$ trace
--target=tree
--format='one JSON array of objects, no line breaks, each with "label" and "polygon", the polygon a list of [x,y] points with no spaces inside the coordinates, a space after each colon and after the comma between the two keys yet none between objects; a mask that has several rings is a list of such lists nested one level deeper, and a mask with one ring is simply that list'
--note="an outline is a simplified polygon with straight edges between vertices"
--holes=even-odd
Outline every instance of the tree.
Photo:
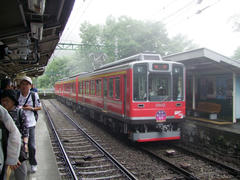
[{"label": "tree", "polygon": [[178,35],[172,38],[169,38],[165,26],[160,22],[143,21],[137,20],[124,16],[117,18],[109,16],[104,25],[93,25],[86,22],[81,25],[79,34],[82,41],[83,46],[80,46],[73,57],[68,57],[56,58],[49,63],[44,74],[38,78],[38,83],[39,87],[44,88],[52,87],[58,79],[74,75],[78,73],[91,71],[106,63],[121,59],[130,56],[140,53],[160,53],[162,56],[191,49],[195,47],[192,42],[182,35]]},{"label": "tree", "polygon": [[[125,16],[120,17],[117,19],[111,16],[109,16],[106,21],[105,25],[92,25],[86,22],[81,25],[80,30],[80,37],[84,46],[78,51],[77,56],[80,60],[79,62],[83,70],[86,71],[92,70],[96,63],[95,60],[98,58],[91,58],[93,57],[97,57],[97,53],[100,56],[106,55],[107,57],[106,61],[102,61],[102,63],[112,62],[112,61],[133,55],[139,53],[146,52],[159,53],[162,55],[170,54],[180,52],[191,49],[195,47],[192,42],[185,37],[181,35],[176,36],[172,39],[168,37],[167,31],[164,25],[160,22],[156,22],[135,20]],[[99,62],[98,65],[102,65]]]},{"label": "tree", "polygon": [[69,59],[66,57],[62,57],[64,58],[56,58],[51,61],[47,67],[44,74],[38,78],[38,84],[40,88],[52,88],[57,80],[61,79],[61,78],[69,76],[70,72],[70,69],[67,64],[68,64]]},{"label": "tree", "polygon": [[103,46],[101,38],[101,26],[99,25],[92,25],[86,22],[82,24],[80,28],[80,36],[82,40],[82,44],[84,44],[84,46],[79,48],[79,50],[76,54],[76,55],[75,59],[79,59],[78,63],[80,64],[81,69],[78,70],[83,71],[91,71],[93,70],[94,60],[91,56],[91,54],[101,52],[102,46]]},{"label": "tree", "polygon": [[237,14],[233,16],[232,15],[231,20],[233,24],[233,30],[237,32],[239,32],[240,30],[240,14]]},{"label": "tree", "polygon": [[[232,17],[231,18],[233,25],[233,27],[234,31],[239,32],[240,32],[240,14],[237,14]],[[234,54],[232,58],[236,60],[240,60],[240,45],[234,52]]]},{"label": "tree", "polygon": [[164,55],[169,55],[169,54],[181,52],[197,48],[198,47],[197,45],[192,43],[192,41],[187,39],[188,38],[180,34],[177,35],[170,39],[169,44],[168,44],[166,49],[165,50]]},{"label": "tree", "polygon": [[240,45],[234,52],[234,54],[232,58],[236,60],[240,60]]}]

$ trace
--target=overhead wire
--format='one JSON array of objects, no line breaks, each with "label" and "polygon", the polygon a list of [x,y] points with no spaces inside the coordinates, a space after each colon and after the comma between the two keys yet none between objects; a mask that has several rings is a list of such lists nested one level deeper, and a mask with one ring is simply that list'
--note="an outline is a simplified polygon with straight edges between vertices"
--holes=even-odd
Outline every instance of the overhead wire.
[{"label": "overhead wire", "polygon": [[[166,21],[165,25],[169,26],[170,23],[170,25],[177,20],[178,20],[178,22],[173,25],[175,25],[182,22],[182,21],[187,20],[191,18],[196,15],[200,14],[204,11],[218,3],[220,0],[217,1],[209,5],[208,5],[201,9],[197,11],[196,10],[192,10],[192,5],[195,4],[200,4],[203,2],[201,1],[196,2],[196,0],[192,0],[190,1],[189,1],[180,8],[177,9],[177,10],[166,16],[161,20],[165,21],[164,20]],[[90,6],[93,1],[94,0],[89,0],[88,3],[80,16],[78,18],[78,13],[75,14],[73,19],[75,20],[70,24],[74,26],[70,26],[70,29],[62,36],[61,40],[65,42],[68,41],[68,37],[71,35],[73,30],[75,29],[77,25],[80,25],[79,20],[86,12],[87,10]],[[164,5],[164,9],[168,8],[173,5],[174,2],[176,2],[176,0],[173,0],[168,3],[169,4]],[[190,12],[190,10],[192,15],[189,16],[187,12],[187,15],[185,11]],[[77,43],[80,43],[76,41],[74,41]],[[181,18],[180,21],[179,20],[179,18]]]},{"label": "overhead wire", "polygon": [[74,7],[71,14],[72,15],[74,16],[72,18],[71,15],[67,24],[66,30],[65,30],[63,35],[62,38],[66,36],[66,35],[69,31],[71,29],[72,25],[76,23],[76,19],[79,14],[78,12],[78,8],[79,10],[81,5],[82,6],[85,4],[83,3],[78,4],[79,1],[76,1],[74,5]]},{"label": "overhead wire", "polygon": [[92,3],[94,1],[92,0],[87,1],[89,2],[86,6],[86,8],[85,8],[80,16],[76,16],[75,18],[76,20],[73,26],[70,27],[72,27],[71,30],[70,29],[66,35],[65,39],[69,39],[68,38],[72,33],[73,30],[75,30],[75,28],[79,25],[81,24],[79,22],[82,17],[86,12]]},{"label": "overhead wire", "polygon": [[[202,8],[198,10],[194,10],[191,14],[184,17],[177,21],[177,23],[173,23],[170,21],[169,20],[166,24],[165,22],[165,25],[168,26],[168,28],[175,27],[177,27],[175,26],[183,22],[184,21],[189,20],[195,16],[200,14],[207,10],[208,9],[219,3],[221,0],[218,0],[210,4],[206,5]],[[177,20],[174,21],[175,22]]]},{"label": "overhead wire", "polygon": [[[60,39],[60,42],[64,41],[65,42],[69,42],[68,38],[70,34],[71,36],[72,31],[76,28],[77,23],[81,17],[85,14],[86,10],[88,9],[90,5],[93,0],[89,0],[88,2],[89,2],[85,9],[83,11],[79,17],[79,13],[77,12],[79,8],[79,6],[82,6],[85,2],[86,4],[86,1],[82,1],[84,2],[78,5],[75,4],[74,7],[73,12],[74,10],[74,16],[69,18],[69,22],[66,27],[65,29],[66,29],[63,33],[63,34]],[[54,53],[54,57],[58,56],[60,53],[59,51],[55,51]],[[79,43],[78,41],[77,43]]]},{"label": "overhead wire", "polygon": [[159,10],[156,10],[158,11],[148,16],[150,17],[155,16],[153,17],[161,15],[163,13],[168,9],[172,6],[170,5],[173,5],[173,3],[177,3],[175,2],[179,0],[173,0],[169,2],[169,0],[168,1],[169,3],[165,5],[166,4],[163,4],[163,8],[162,6]]},{"label": "overhead wire", "polygon": [[184,12],[185,8],[186,9],[195,3],[195,0],[192,0],[186,4],[182,7],[178,9],[172,13],[162,18],[160,21],[164,22],[164,21],[168,20],[168,19],[173,17],[177,15],[182,12]]}]

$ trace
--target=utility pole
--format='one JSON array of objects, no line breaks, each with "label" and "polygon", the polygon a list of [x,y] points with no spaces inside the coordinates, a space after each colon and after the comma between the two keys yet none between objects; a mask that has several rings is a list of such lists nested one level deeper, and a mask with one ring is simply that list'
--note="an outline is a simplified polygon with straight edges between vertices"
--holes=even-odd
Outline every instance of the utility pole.
[{"label": "utility pole", "polygon": [[118,39],[115,35],[115,61],[118,60]]}]

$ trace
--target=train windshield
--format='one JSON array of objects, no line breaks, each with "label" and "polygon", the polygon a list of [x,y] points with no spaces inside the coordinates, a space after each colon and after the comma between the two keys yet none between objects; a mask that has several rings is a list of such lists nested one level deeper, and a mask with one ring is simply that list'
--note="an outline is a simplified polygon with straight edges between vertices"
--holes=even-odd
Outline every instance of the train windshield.
[{"label": "train windshield", "polygon": [[165,72],[159,71],[160,72],[152,71],[148,71],[148,65],[146,64],[135,64],[133,70],[133,100],[136,101],[180,101],[184,100],[184,88],[183,75],[184,77],[183,70],[183,66],[179,65],[174,65],[173,63],[172,70],[172,71]]},{"label": "train windshield", "polygon": [[149,73],[149,90],[148,97],[149,101],[164,101],[169,100],[171,91],[170,92],[171,88],[170,86],[171,84],[171,74],[169,73]]}]

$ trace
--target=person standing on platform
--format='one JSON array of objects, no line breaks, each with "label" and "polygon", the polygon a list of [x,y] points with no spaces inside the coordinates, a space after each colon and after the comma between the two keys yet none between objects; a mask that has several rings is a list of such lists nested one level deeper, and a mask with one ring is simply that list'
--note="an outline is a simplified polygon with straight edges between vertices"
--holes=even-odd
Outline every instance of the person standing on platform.
[{"label": "person standing on platform", "polygon": [[7,79],[2,79],[1,82],[0,97],[1,100],[1,94],[2,94],[4,90],[11,89],[13,88],[12,83],[12,81],[11,80],[6,78]]},{"label": "person standing on platform", "polygon": [[[18,168],[20,164],[18,160],[21,146],[21,135],[13,120],[6,109],[0,105],[0,154],[0,178],[1,180],[4,178],[4,174],[6,177],[6,171],[9,167],[12,171]],[[8,135],[7,137],[7,133],[8,131]]]},{"label": "person standing on platform", "polygon": [[33,92],[38,92],[38,89],[34,87],[34,86],[33,84],[30,90]]},{"label": "person standing on platform", "polygon": [[13,89],[13,84],[11,80],[9,79],[2,79],[1,82],[1,88],[2,90]]},{"label": "person standing on platform", "polygon": [[34,173],[37,171],[37,163],[35,155],[36,154],[35,137],[35,128],[37,120],[37,111],[40,110],[41,110],[41,105],[39,97],[37,93],[35,92],[30,91],[32,83],[31,77],[25,76],[21,79],[20,86],[20,92],[18,95],[18,99],[19,105],[24,111],[26,115],[27,119],[27,125],[29,129],[29,138],[28,143],[29,157],[29,161],[31,168],[31,172]]},{"label": "person standing on platform", "polygon": [[[3,91],[1,98],[1,102],[2,106],[8,110],[8,112],[13,119],[22,136],[23,146],[23,150],[25,153],[25,155],[28,151],[28,135],[29,129],[28,131],[27,125],[26,116],[22,109],[21,109],[17,107],[19,103],[18,102],[15,91],[10,89],[8,90]],[[22,160],[20,156],[19,160],[21,163],[21,165],[14,171],[15,179],[16,180],[26,180],[27,178],[27,168],[26,159]]]}]

